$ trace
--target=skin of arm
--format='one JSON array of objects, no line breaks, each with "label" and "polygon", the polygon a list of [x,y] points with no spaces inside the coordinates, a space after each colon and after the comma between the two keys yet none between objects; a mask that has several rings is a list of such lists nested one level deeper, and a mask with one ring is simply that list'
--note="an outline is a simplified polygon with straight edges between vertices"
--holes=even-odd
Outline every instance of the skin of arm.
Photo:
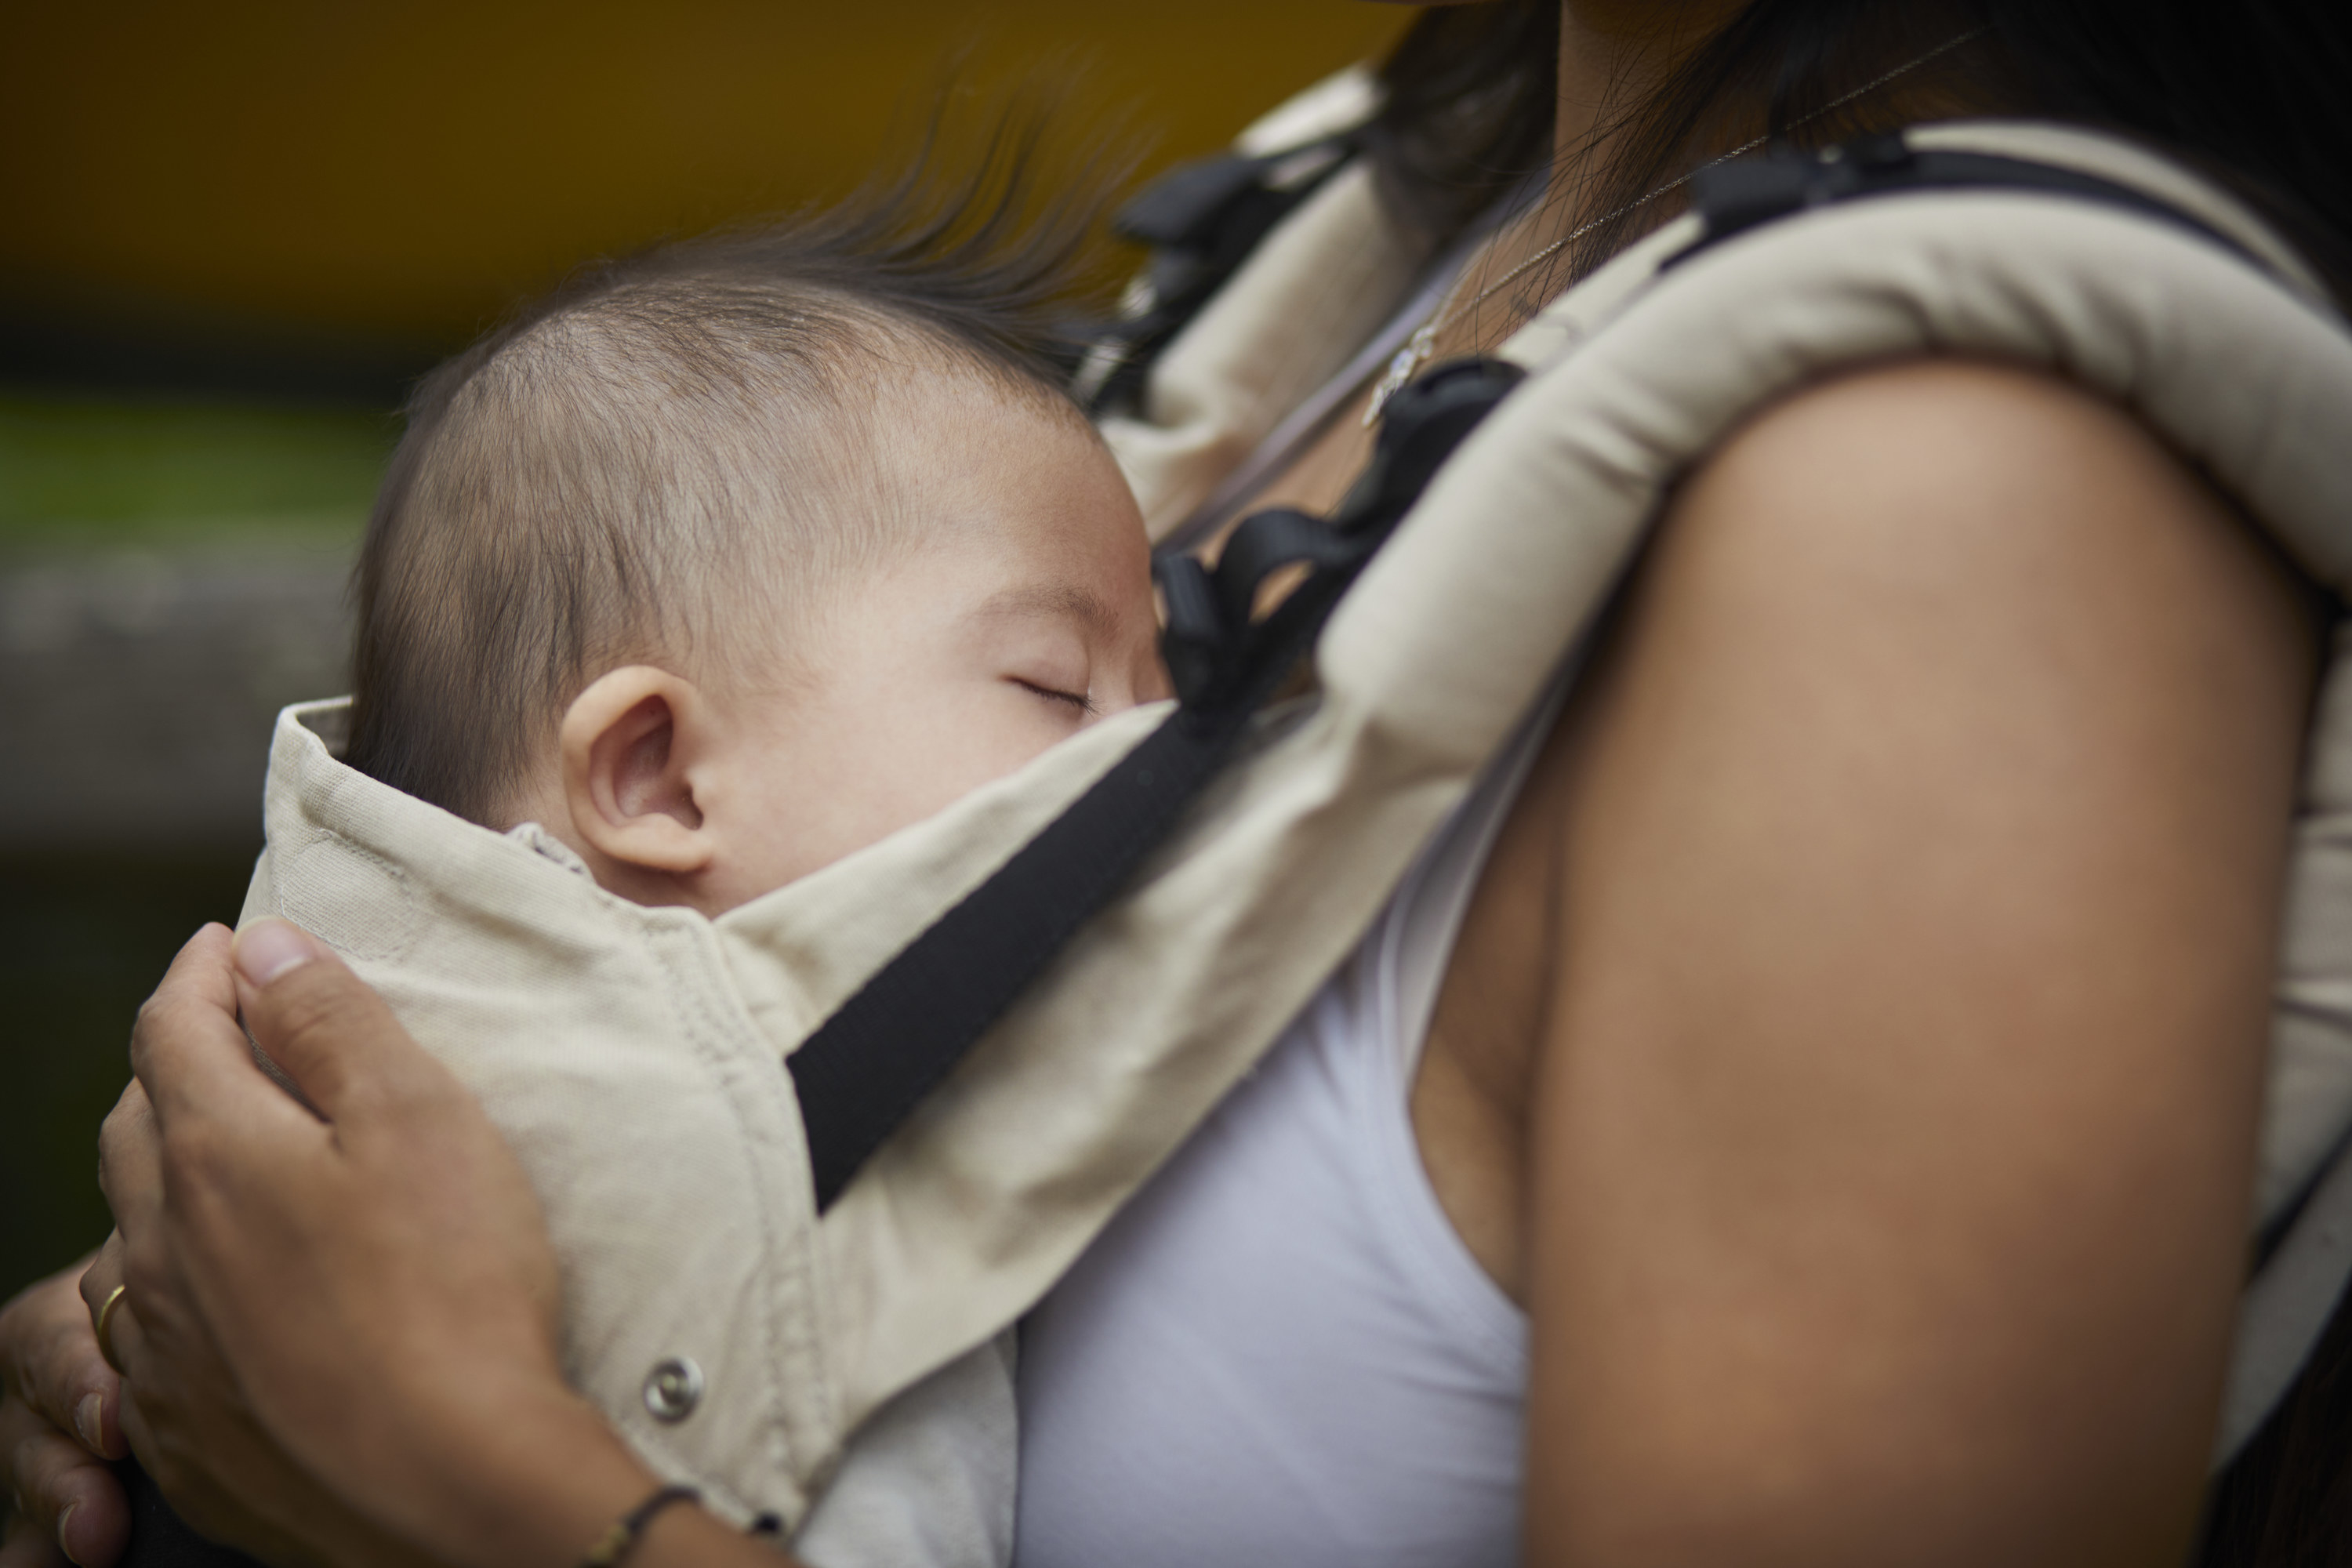
[{"label": "skin of arm", "polygon": [[1466,945],[1451,977],[1454,1120],[1420,1115],[1432,1174],[1458,1226],[1532,1310],[1527,1556],[1539,1564],[2173,1563],[2197,1510],[2241,1278],[2288,828],[2317,637],[2291,576],[2196,476],[2116,408],[2029,371],[1945,361],[1867,371],[1790,398],[1741,431],[1679,491],[1593,677],[1519,810],[1522,858],[1480,894],[1522,910],[1488,987]]}]

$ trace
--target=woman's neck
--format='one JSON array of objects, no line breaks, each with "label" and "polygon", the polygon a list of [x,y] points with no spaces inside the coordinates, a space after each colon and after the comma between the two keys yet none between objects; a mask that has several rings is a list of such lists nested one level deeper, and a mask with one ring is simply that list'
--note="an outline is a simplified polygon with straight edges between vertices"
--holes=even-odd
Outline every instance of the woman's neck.
[{"label": "woman's neck", "polygon": [[[1537,225],[1554,237],[1600,218],[1608,202],[1625,203],[1634,193],[1616,187],[1606,173],[1621,165],[1628,139],[1644,133],[1643,108],[1671,75],[1749,9],[1754,0],[1562,0],[1553,155],[1549,188]],[[1958,7],[1928,5],[1913,16],[1915,56],[1884,62],[1895,78],[1877,84],[1858,110],[1877,123],[1909,123],[1969,114],[2015,112],[2020,107]],[[1764,127],[1765,103],[1720,93],[1703,125],[1694,126],[1659,178],[1686,172],[1695,163],[1734,150]],[[1857,74],[1866,79],[1881,68],[1856,61]],[[1912,70],[1933,60],[1933,70]]]},{"label": "woman's neck", "polygon": [[1573,196],[1591,194],[1596,187],[1583,172],[1608,166],[1626,132],[1634,109],[1679,61],[1713,37],[1748,5],[1744,0],[1564,0],[1561,17],[1553,162],[1554,195],[1579,223],[1595,215],[1576,212]]}]

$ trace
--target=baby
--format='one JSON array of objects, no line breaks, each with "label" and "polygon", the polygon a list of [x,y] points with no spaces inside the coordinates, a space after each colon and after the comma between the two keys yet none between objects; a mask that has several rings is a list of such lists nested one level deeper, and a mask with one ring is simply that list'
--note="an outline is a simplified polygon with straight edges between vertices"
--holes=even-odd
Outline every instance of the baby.
[{"label": "baby", "polygon": [[984,1345],[866,1420],[835,1470],[825,1397],[804,1369],[814,1233],[780,1233],[781,1194],[805,1188],[779,1047],[793,944],[761,899],[929,815],[1107,715],[1165,695],[1143,524],[1117,465],[1063,388],[1045,318],[1055,255],[1048,243],[907,240],[888,215],[827,218],[673,248],[600,270],[508,324],[425,380],[414,399],[360,558],[354,698],[288,710],[272,752],[267,850],[246,914],[286,914],[333,943],[480,1097],[534,1179],[564,1268],[567,1369],[651,1463],[740,1521],[778,1512],[814,1563],[1002,1563],[1010,1552],[1013,1431],[1005,1348]]},{"label": "baby", "polygon": [[600,885],[638,902],[723,912],[919,819],[1105,714],[1163,695],[1145,532],[1125,479],[1057,375],[1021,258],[987,278],[970,258],[877,251],[873,223],[836,220],[669,250],[604,270],[502,329],[433,375],[417,393],[362,550],[348,765],[488,827],[535,822],[581,858]]}]

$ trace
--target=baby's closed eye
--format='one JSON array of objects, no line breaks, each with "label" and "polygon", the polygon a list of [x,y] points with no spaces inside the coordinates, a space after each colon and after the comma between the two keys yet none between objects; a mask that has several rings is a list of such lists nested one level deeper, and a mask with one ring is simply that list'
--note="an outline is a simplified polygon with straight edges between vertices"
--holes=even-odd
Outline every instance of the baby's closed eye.
[{"label": "baby's closed eye", "polygon": [[1088,692],[1066,689],[1052,683],[1016,676],[1007,676],[1006,680],[1044,700],[1068,708],[1084,716],[1092,716],[1096,711],[1096,707]]}]

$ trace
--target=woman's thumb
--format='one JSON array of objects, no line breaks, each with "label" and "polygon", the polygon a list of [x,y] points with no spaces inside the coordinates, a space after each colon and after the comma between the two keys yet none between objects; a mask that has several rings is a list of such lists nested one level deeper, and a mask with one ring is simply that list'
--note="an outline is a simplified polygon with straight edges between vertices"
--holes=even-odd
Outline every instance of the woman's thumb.
[{"label": "woman's thumb", "polygon": [[236,934],[231,953],[240,980],[257,990],[325,952],[324,946],[283,919],[267,918],[257,920]]},{"label": "woman's thumb", "polygon": [[406,1077],[405,1068],[419,1054],[383,1002],[325,944],[281,919],[259,919],[236,934],[232,953],[241,1020],[257,1047],[303,1100],[330,1121],[369,1086],[383,1089]]}]

